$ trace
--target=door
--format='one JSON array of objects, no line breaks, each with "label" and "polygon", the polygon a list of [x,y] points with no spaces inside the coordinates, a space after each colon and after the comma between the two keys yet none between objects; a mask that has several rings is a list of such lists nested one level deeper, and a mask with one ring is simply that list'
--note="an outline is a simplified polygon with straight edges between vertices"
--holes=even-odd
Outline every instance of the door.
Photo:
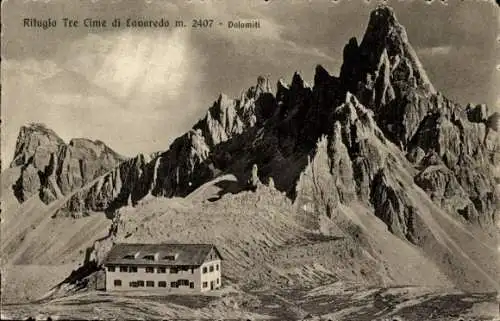
[{"label": "door", "polygon": [[214,288],[214,281],[211,281],[210,284],[210,289],[213,290]]}]

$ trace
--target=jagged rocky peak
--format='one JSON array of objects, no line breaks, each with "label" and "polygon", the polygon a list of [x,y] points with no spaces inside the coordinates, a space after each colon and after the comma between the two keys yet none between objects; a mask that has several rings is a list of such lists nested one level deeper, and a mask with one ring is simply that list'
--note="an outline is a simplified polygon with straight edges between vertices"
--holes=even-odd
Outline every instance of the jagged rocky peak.
[{"label": "jagged rocky peak", "polygon": [[234,118],[236,111],[236,101],[232,99],[222,92],[207,113],[207,118],[211,118],[223,124],[228,121],[232,121],[232,118]]},{"label": "jagged rocky peak", "polygon": [[234,107],[235,101],[232,99],[227,95],[223,93],[221,93],[218,98],[216,103],[220,108],[222,110],[226,109],[230,107]]},{"label": "jagged rocky peak", "polygon": [[354,93],[366,104],[370,107],[379,107],[388,103],[397,97],[405,96],[409,88],[415,88],[427,94],[435,94],[436,92],[409,41],[405,28],[398,22],[393,9],[387,6],[380,6],[371,13],[368,25],[362,41],[359,45],[356,39],[352,38],[344,49],[344,63],[341,69],[341,77],[346,88]]},{"label": "jagged rocky peak", "polygon": [[315,69],[315,74],[314,81],[315,85],[318,85],[326,82],[332,79],[332,77],[329,73],[323,66],[318,64]]},{"label": "jagged rocky peak", "polygon": [[343,91],[351,91],[363,105],[373,110],[375,119],[386,137],[402,149],[407,149],[407,146],[418,129],[421,122],[429,113],[439,109],[448,114],[453,114],[459,108],[439,95],[430,81],[422,65],[410,43],[405,29],[398,21],[392,8],[382,5],[372,11],[364,36],[359,44],[355,37],[351,39],[344,49],[344,61],[341,69],[339,82]]},{"label": "jagged rocky peak", "polygon": [[47,204],[82,187],[104,173],[110,170],[126,159],[100,141],[95,142],[84,138],[73,139],[66,145],[62,139],[52,130],[41,124],[31,124],[21,127],[12,166],[22,165],[20,176],[12,187],[17,198],[22,202],[37,194],[43,202]]},{"label": "jagged rocky peak", "polygon": [[359,103],[355,96],[348,92],[346,94],[344,103],[336,108],[335,111],[336,119],[349,126],[353,125],[356,120],[357,120],[358,116],[356,108],[359,106]]},{"label": "jagged rocky peak", "polygon": [[347,92],[345,96],[345,100],[343,104],[340,105],[334,110],[335,118],[342,122],[343,125],[349,129],[354,126],[359,128],[359,129],[363,128],[375,133],[382,140],[380,141],[386,142],[383,134],[378,127],[374,119],[374,112],[363,105],[359,101],[354,95],[349,92]]},{"label": "jagged rocky peak", "polygon": [[257,79],[257,89],[261,91],[262,92],[267,93],[272,92],[271,86],[270,83],[269,78],[261,76],[260,75]]},{"label": "jagged rocky peak", "polygon": [[56,151],[59,146],[64,144],[64,141],[51,129],[44,124],[38,123],[32,123],[21,127],[17,139],[13,160],[10,167],[24,165],[29,159],[33,157],[37,149],[44,148],[48,154]]},{"label": "jagged rocky peak", "polygon": [[277,83],[277,92],[279,92],[279,91],[284,89],[287,90],[289,89],[289,85],[287,84],[283,78],[280,78]]},{"label": "jagged rocky peak", "polygon": [[193,128],[201,130],[201,135],[206,138],[206,143],[212,147],[227,140],[234,135],[242,133],[245,128],[252,127],[257,123],[259,116],[259,103],[263,96],[271,95],[272,97],[269,79],[262,76],[259,76],[255,85],[244,91],[239,99],[233,99],[222,92],[217,99],[209,109],[205,117],[198,122]]},{"label": "jagged rocky peak", "polygon": [[261,75],[257,77],[257,84],[251,87],[247,90],[244,98],[248,99],[252,99],[256,100],[261,94],[268,93],[272,93],[272,89],[269,78]]},{"label": "jagged rocky peak", "polygon": [[289,85],[283,80],[285,79],[280,78],[277,83],[276,88],[276,98],[277,102],[280,107],[281,108],[287,101],[290,89]]},{"label": "jagged rocky peak", "polygon": [[277,98],[279,96],[281,92],[285,92],[297,90],[303,90],[301,89],[307,88],[312,89],[312,88],[303,78],[300,72],[296,71],[295,71],[292,77],[291,83],[290,84],[286,83],[284,79],[280,78],[277,83],[277,89],[276,94]]},{"label": "jagged rocky peak", "polygon": [[298,88],[296,89],[311,88],[313,87],[303,79],[303,77],[300,72],[296,71],[293,76],[292,79],[292,81],[290,87],[292,89]]},{"label": "jagged rocky peak", "polygon": [[276,98],[279,102],[283,103],[289,93],[299,94],[305,90],[303,89],[307,89],[308,91],[312,91],[312,86],[306,82],[300,72],[296,71],[294,73],[290,84],[286,83],[281,77],[277,83]]},{"label": "jagged rocky peak", "polygon": [[[232,99],[222,94],[219,98],[220,101],[222,97],[221,104],[225,101],[227,105],[231,105],[236,111],[237,116],[235,120],[238,127],[252,127],[258,122],[258,117],[256,108],[259,102],[269,98],[269,96],[273,96],[269,78],[262,76],[258,76],[256,84],[246,90],[242,91],[241,95],[239,99]],[[227,109],[231,112],[231,108]],[[242,132],[238,129],[238,133]]]},{"label": "jagged rocky peak", "polygon": [[194,126],[194,129],[199,131],[199,135],[207,137],[207,143],[211,146],[216,145],[223,141],[226,141],[232,134],[239,133],[243,130],[244,124],[238,113],[240,110],[239,102],[230,98],[222,92],[207,113],[205,117],[198,124]]},{"label": "jagged rocky peak", "polygon": [[81,154],[82,157],[85,157],[87,153],[91,153],[97,157],[112,158],[117,160],[124,159],[126,158],[117,153],[109,147],[103,142],[99,140],[93,141],[89,139],[85,138],[74,138],[69,141],[68,147],[77,152]]},{"label": "jagged rocky peak", "polygon": [[[427,90],[430,93],[436,94],[436,92],[414,50],[408,41],[408,37],[405,28],[398,22],[393,9],[387,6],[380,6],[371,13],[370,20],[360,48],[363,53],[369,50],[378,55],[378,61],[371,61],[374,64],[380,65],[380,58],[389,60],[392,73],[391,81],[407,81],[414,85]],[[383,57],[384,51],[388,57]]]},{"label": "jagged rocky peak", "polygon": [[387,43],[388,38],[394,42],[402,41],[407,42],[408,40],[405,29],[400,25],[396,18],[394,10],[390,7],[383,5],[381,5],[371,12],[369,21],[363,41],[365,44],[377,42],[382,44]]}]

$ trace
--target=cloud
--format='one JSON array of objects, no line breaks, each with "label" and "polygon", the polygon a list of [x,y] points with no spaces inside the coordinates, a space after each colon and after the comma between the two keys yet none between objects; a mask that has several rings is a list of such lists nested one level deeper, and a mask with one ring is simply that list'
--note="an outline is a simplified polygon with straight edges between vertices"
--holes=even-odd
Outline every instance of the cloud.
[{"label": "cloud", "polygon": [[73,43],[66,55],[68,59],[63,63],[68,69],[81,74],[92,83],[104,89],[121,102],[125,109],[139,103],[153,107],[163,101],[177,100],[182,93],[182,89],[189,78],[193,77],[199,57],[195,57],[189,39],[189,33],[178,31],[166,32],[142,31],[132,31],[128,30],[115,34],[90,35],[78,42]]},{"label": "cloud", "polygon": [[283,45],[284,43],[287,47],[284,49],[293,53],[312,57],[316,57],[321,58],[325,60],[335,62],[339,61],[339,60],[330,56],[323,52],[319,49],[315,47],[310,47],[300,46],[296,43],[292,41],[288,40],[283,40]]},{"label": "cloud", "polygon": [[2,117],[6,120],[2,133],[2,162],[7,165],[11,160],[19,127],[29,122],[43,122],[53,129],[65,140],[75,137],[85,137],[107,141],[119,152],[132,155],[138,152],[148,152],[166,148],[173,137],[183,131],[190,122],[186,117],[199,107],[198,90],[201,75],[195,69],[203,60],[191,45],[188,33],[182,32],[157,33],[153,32],[123,32],[119,34],[93,34],[75,41],[55,55],[60,61],[31,59],[2,61]]},{"label": "cloud", "polygon": [[435,46],[422,48],[417,51],[419,55],[435,56],[438,55],[449,55],[453,48],[451,45],[442,45],[440,46]]},{"label": "cloud", "polygon": [[251,54],[257,48],[261,48],[266,51],[266,56],[270,59],[280,59],[288,54],[307,56],[313,58],[319,58],[329,61],[335,61],[335,59],[323,52],[312,44],[304,45],[290,39],[290,27],[289,22],[285,22],[281,23],[277,21],[269,10],[265,10],[267,6],[265,3],[260,5],[241,2],[236,3],[230,2],[209,2],[198,7],[195,13],[206,16],[217,17],[217,21],[222,21],[226,23],[229,21],[239,21],[248,22],[258,20],[260,23],[260,28],[256,29],[230,29],[225,27],[219,27],[209,31],[216,33],[211,37],[217,37],[222,38],[228,41],[234,46],[238,48],[240,53],[247,53]]}]

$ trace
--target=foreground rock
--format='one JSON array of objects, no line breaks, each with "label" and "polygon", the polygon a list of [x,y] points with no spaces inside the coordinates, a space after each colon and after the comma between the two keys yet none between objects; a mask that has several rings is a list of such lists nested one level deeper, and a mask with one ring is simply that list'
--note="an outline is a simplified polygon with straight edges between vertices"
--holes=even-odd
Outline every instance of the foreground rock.
[{"label": "foreground rock", "polygon": [[137,319],[176,318],[231,319],[256,320],[267,319],[294,320],[358,320],[362,321],[403,320],[412,321],[431,320],[497,320],[499,316],[497,303],[494,294],[484,294],[464,293],[456,291],[435,291],[429,288],[410,287],[365,289],[354,285],[342,284],[327,285],[308,291],[293,289],[263,293],[246,293],[234,288],[228,288],[212,296],[159,296],[143,294],[125,297],[100,293],[91,293],[73,296],[54,302],[47,302],[42,305],[30,304],[3,307],[3,316],[7,319],[26,319],[30,316],[45,319],[49,316],[53,319],[73,319],[76,315],[85,319],[132,318]]}]

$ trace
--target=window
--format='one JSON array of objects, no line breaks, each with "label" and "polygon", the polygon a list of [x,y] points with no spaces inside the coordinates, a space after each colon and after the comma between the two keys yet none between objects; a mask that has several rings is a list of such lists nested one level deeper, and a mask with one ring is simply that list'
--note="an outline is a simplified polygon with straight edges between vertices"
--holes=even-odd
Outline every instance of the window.
[{"label": "window", "polygon": [[133,281],[131,281],[130,283],[129,281],[129,286],[132,287],[137,287],[137,282]]},{"label": "window", "polygon": [[124,256],[124,259],[135,259],[135,256],[133,255],[128,255]]},{"label": "window", "polygon": [[202,273],[204,274],[207,273],[207,267],[203,267]]},{"label": "window", "polygon": [[191,268],[191,274],[194,274],[194,268]]},{"label": "window", "polygon": [[117,279],[115,280],[114,281],[114,286],[121,286],[122,285],[122,281]]},{"label": "window", "polygon": [[194,282],[190,282],[189,285],[190,288],[194,288]]},{"label": "window", "polygon": [[207,288],[208,286],[208,282],[203,282],[202,286],[204,287],[202,288]]},{"label": "window", "polygon": [[145,271],[147,272],[145,273],[154,273],[154,267],[146,267]]},{"label": "window", "polygon": [[219,264],[216,264],[216,270],[219,271]]},{"label": "window", "polygon": [[216,281],[217,283],[218,285],[219,283],[219,279],[218,277]]},{"label": "window", "polygon": [[177,285],[180,286],[189,286],[189,280],[185,279],[180,279],[177,281]]},{"label": "window", "polygon": [[149,260],[154,261],[154,255],[147,255],[143,257],[145,260]]},{"label": "window", "polygon": [[158,273],[166,273],[166,268],[164,267],[158,267],[157,272]]},{"label": "window", "polygon": [[166,260],[174,261],[176,259],[176,255],[167,255],[163,258]]},{"label": "window", "polygon": [[159,281],[158,283],[158,287],[161,287],[166,288],[166,281]]},{"label": "window", "polygon": [[127,266],[120,266],[120,272],[127,272]]},{"label": "window", "polygon": [[213,272],[214,270],[214,266],[212,265],[210,265],[209,270],[209,272]]},{"label": "window", "polygon": [[137,286],[140,287],[144,287],[144,281],[140,280],[141,281],[137,281]]},{"label": "window", "polygon": [[129,267],[129,273],[137,272],[137,267],[136,266],[133,266]]},{"label": "window", "polygon": [[107,271],[110,272],[115,272],[115,267],[113,266],[108,266]]},{"label": "window", "polygon": [[170,273],[173,274],[177,274],[178,272],[178,268],[174,267],[170,268]]},{"label": "window", "polygon": [[146,287],[154,287],[154,281],[146,281]]},{"label": "window", "polygon": [[171,288],[177,288],[177,283],[175,282],[171,282]]}]

